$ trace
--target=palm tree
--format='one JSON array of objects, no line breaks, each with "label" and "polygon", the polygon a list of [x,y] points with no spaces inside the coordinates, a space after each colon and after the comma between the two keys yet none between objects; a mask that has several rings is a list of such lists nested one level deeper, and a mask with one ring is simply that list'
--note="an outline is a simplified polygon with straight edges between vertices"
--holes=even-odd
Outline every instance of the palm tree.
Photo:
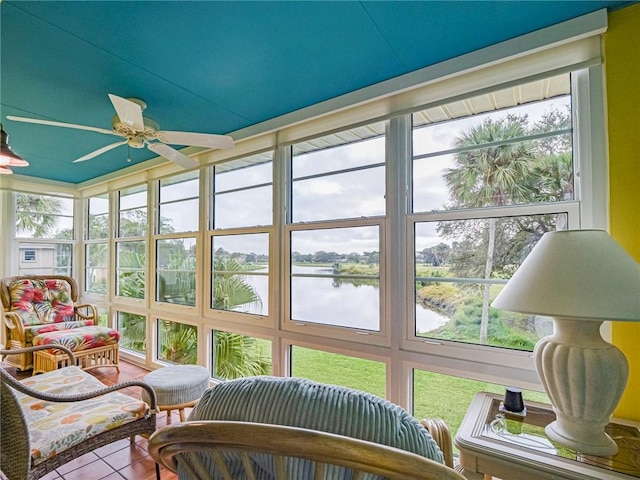
[{"label": "palm tree", "polygon": [[[453,201],[452,208],[474,208],[490,206],[501,206],[530,200],[535,183],[532,173],[532,165],[534,158],[531,145],[527,142],[514,142],[509,140],[521,138],[525,135],[526,117],[507,116],[501,119],[487,119],[459,137],[455,143],[456,148],[463,149],[455,158],[456,167],[448,170],[443,177]],[[487,249],[484,271],[484,279],[491,278],[496,235],[496,218],[489,218],[487,229]],[[490,282],[483,285],[483,303],[479,343],[486,344],[488,335]]]},{"label": "palm tree", "polygon": [[[215,337],[215,367],[216,375],[225,379],[229,379],[270,373],[271,367],[270,358],[263,352],[263,347],[257,339],[234,333],[217,331]],[[213,308],[227,310],[233,310],[241,306],[246,307],[263,305],[256,289],[248,284],[242,274],[245,268],[234,258],[216,258],[214,262],[213,295]]]},{"label": "palm tree", "polygon": [[50,237],[56,227],[57,219],[57,215],[62,211],[62,201],[56,197],[24,194],[18,193],[16,196],[16,231],[19,233],[29,233],[35,238],[45,238]]},{"label": "palm tree", "polygon": [[218,258],[214,260],[213,295],[213,309],[233,310],[241,306],[249,307],[254,306],[260,307],[262,304],[260,297],[256,290],[246,282],[245,278],[241,273],[245,271],[243,267],[236,259],[228,258]]}]

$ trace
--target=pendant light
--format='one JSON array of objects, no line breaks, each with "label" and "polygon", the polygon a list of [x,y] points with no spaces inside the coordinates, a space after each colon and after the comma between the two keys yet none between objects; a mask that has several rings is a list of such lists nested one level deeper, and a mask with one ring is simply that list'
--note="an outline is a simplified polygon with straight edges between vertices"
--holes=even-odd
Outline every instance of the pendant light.
[{"label": "pendant light", "polygon": [[8,143],[8,135],[4,130],[0,122],[0,139],[1,143],[0,160],[0,174],[10,174],[14,172],[8,167],[22,167],[27,166],[30,164],[14,153],[11,149]]}]

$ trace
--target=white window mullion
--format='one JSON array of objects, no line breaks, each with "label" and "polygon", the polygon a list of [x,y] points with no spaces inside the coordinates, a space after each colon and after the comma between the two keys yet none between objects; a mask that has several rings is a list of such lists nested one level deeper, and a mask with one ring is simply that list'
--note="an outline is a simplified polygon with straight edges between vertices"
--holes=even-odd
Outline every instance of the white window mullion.
[{"label": "white window mullion", "polygon": [[405,225],[406,217],[409,212],[410,192],[409,170],[411,163],[411,116],[406,115],[389,120],[387,128],[386,157],[386,210],[385,271],[385,309],[383,319],[385,327],[384,332],[390,337],[391,357],[387,379],[387,399],[401,405],[409,406],[410,396],[408,389],[409,384],[403,376],[400,349],[410,326],[409,311],[403,299],[408,297],[408,288],[413,282],[408,283],[407,262],[407,239]]}]

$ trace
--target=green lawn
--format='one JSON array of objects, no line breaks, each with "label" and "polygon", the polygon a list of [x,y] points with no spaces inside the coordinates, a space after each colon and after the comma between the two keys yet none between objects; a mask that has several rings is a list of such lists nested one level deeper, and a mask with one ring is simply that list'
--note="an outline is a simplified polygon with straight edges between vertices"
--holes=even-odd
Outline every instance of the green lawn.
[{"label": "green lawn", "polygon": [[[503,395],[506,386],[429,372],[414,370],[414,410],[413,415],[419,419],[429,417],[445,419],[454,436],[457,431],[469,405],[476,392],[485,391]],[[324,383],[340,385],[368,392],[385,397],[385,364],[379,362],[340,355],[294,346],[292,357],[292,375]],[[524,401],[550,402],[544,393],[528,391],[523,391]]]}]

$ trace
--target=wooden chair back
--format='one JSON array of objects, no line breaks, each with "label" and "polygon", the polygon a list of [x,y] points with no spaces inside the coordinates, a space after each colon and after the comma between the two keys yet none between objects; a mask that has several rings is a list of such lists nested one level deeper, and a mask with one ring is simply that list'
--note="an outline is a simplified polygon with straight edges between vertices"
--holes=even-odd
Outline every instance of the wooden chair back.
[{"label": "wooden chair back", "polygon": [[315,480],[334,478],[407,480],[411,479],[434,480],[465,480],[462,476],[447,466],[410,452],[362,440],[314,430],[278,425],[229,421],[198,421],[170,425],[155,432],[149,440],[149,452],[156,462],[190,480],[234,480],[238,479]]}]

